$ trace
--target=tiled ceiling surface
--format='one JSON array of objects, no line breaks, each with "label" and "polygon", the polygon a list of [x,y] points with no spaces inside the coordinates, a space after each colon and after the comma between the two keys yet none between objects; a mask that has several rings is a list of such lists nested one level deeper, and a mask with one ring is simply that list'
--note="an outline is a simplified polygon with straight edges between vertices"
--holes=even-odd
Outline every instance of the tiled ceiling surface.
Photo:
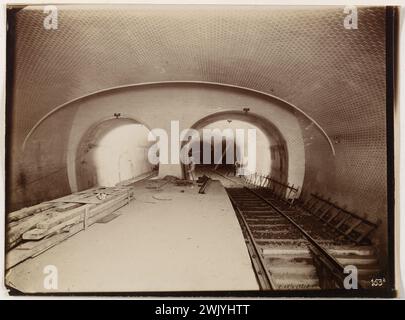
[{"label": "tiled ceiling surface", "polygon": [[17,13],[16,28],[16,47],[15,92],[13,108],[18,135],[23,138],[36,122],[48,112],[62,103],[99,90],[122,85],[161,81],[207,81],[241,86],[267,92],[296,105],[316,120],[331,137],[369,134],[385,132],[385,8],[359,8],[358,30],[346,30],[343,25],[345,14],[342,7],[307,8],[245,7],[152,7],[148,6],[94,7],[59,7],[58,30],[47,30],[42,26],[45,15],[42,7],[27,7]]}]

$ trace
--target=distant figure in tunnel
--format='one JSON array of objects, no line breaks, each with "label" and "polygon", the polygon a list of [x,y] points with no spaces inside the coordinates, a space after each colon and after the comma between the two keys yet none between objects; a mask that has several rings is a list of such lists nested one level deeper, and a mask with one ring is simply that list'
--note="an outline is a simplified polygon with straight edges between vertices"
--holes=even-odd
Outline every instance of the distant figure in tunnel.
[{"label": "distant figure in tunnel", "polygon": [[189,161],[188,171],[187,172],[191,180],[195,180],[194,173],[196,165],[195,160],[193,156],[189,157],[189,159],[190,163]]},{"label": "distant figure in tunnel", "polygon": [[242,165],[239,161],[235,161],[235,176],[241,177],[242,173]]}]

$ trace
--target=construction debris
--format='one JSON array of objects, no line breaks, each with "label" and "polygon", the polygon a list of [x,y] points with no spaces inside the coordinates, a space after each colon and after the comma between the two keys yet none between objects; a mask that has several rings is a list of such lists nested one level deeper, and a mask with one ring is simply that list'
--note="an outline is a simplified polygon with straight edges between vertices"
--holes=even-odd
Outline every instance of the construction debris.
[{"label": "construction debris", "polygon": [[119,217],[120,215],[121,214],[112,213],[104,217],[97,221],[95,222],[98,223],[104,224],[109,222]]},{"label": "construction debris", "polygon": [[176,186],[192,186],[194,183],[194,181],[190,180],[186,180],[182,179],[184,180],[177,180],[175,183]]},{"label": "construction debris", "polygon": [[161,194],[158,194],[152,195],[152,199],[153,198],[157,200],[172,200],[172,198],[167,194],[159,193]]},{"label": "construction debris", "polygon": [[69,237],[110,215],[115,211],[129,203],[133,196],[133,187],[114,187],[108,188],[102,187],[98,187],[79,192],[57,199],[13,212],[8,215],[7,232],[8,234],[6,246],[8,251],[6,255],[6,270],[21,262],[31,257],[33,257],[45,251]]},{"label": "construction debris", "polygon": [[205,192],[210,182],[212,181],[211,178],[205,175],[202,175],[204,176],[198,178],[197,183],[200,187],[199,192],[201,194],[205,194]]},{"label": "construction debris", "polygon": [[178,180],[181,180],[177,177],[172,175],[167,175],[161,180],[171,181],[169,182],[174,182]]}]

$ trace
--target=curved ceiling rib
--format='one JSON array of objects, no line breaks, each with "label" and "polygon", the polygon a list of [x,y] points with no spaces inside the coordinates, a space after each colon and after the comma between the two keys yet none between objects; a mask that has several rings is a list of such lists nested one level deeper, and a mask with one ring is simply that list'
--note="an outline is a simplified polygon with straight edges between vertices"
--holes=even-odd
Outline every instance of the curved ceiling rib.
[{"label": "curved ceiling rib", "polygon": [[330,147],[332,153],[335,157],[335,150],[332,141],[326,132],[318,122],[304,111],[295,105],[285,100],[265,92],[253,89],[230,84],[219,83],[204,81],[161,81],[157,82],[149,82],[134,84],[125,85],[99,90],[90,94],[85,95],[71,100],[60,105],[54,108],[40,119],[30,130],[26,136],[23,142],[22,147],[23,152],[27,142],[33,133],[41,124],[44,121],[54,113],[61,109],[66,107],[73,103],[90,96],[110,91],[126,88],[145,86],[155,85],[160,84],[198,84],[213,85],[231,88],[236,88],[242,90],[251,92],[265,96],[283,103],[284,104],[288,105],[298,112],[316,126],[316,127],[326,139]]}]

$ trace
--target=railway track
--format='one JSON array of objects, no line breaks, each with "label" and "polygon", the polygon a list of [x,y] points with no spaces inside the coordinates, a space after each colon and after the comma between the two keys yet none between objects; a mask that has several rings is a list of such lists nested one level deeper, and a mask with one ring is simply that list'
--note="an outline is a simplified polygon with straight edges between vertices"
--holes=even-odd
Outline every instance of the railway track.
[{"label": "railway track", "polygon": [[358,245],[336,233],[310,214],[281,200],[270,192],[268,188],[231,187],[226,189],[240,221],[247,245],[259,284],[263,290],[312,290],[342,288],[344,279],[347,275],[344,271],[345,266],[356,266],[358,273],[358,288],[366,288],[371,286],[371,280],[374,276],[379,274],[378,262],[373,247],[369,245]]}]

